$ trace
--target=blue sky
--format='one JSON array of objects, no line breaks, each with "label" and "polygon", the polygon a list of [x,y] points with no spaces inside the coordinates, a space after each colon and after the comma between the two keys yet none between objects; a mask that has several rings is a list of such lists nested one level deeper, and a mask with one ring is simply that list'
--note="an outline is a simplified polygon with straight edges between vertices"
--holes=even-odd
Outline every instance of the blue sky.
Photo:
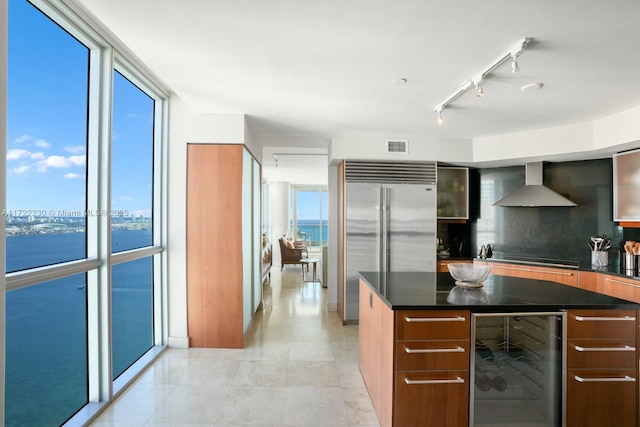
[{"label": "blue sky", "polygon": [[[9,5],[9,63],[7,141],[7,210],[38,210],[53,211],[86,209],[86,160],[88,71],[89,50],[24,0],[10,0]],[[116,72],[114,83],[112,166],[112,209],[123,209],[135,214],[149,215],[151,207],[153,111],[154,101]]]},{"label": "blue sky", "polygon": [[[297,206],[296,205],[297,220],[319,220],[320,208],[321,199],[318,190],[311,190],[307,191],[299,189],[296,194],[296,198]],[[327,194],[325,191],[322,195],[322,220],[328,220],[328,203]]]}]

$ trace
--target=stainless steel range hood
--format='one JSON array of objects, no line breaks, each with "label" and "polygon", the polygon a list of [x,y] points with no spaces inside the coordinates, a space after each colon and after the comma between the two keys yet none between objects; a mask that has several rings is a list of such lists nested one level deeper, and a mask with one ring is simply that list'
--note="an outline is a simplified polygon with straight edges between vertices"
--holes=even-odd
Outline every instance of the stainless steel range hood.
[{"label": "stainless steel range hood", "polygon": [[543,162],[534,162],[525,164],[525,185],[506,196],[493,204],[493,206],[512,207],[530,207],[553,206],[562,206],[569,207],[578,205],[547,187],[543,185]]}]

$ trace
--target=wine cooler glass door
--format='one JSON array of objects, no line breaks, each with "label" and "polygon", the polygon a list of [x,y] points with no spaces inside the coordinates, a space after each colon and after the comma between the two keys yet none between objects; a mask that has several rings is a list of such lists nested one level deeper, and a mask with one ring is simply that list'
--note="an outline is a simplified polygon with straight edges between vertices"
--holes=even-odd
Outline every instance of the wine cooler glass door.
[{"label": "wine cooler glass door", "polygon": [[517,426],[522,427],[560,427],[564,426],[562,410],[564,398],[562,374],[564,366],[562,351],[564,347],[564,313],[559,312],[539,313],[477,313],[472,316],[472,346],[471,365],[470,426],[481,427]]}]

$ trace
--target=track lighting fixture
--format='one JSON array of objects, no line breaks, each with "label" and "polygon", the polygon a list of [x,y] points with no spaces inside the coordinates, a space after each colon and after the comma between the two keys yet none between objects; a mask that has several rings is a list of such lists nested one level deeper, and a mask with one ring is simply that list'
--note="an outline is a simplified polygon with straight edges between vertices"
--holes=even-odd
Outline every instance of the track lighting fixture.
[{"label": "track lighting fixture", "polygon": [[484,95],[483,87],[479,85],[494,71],[511,58],[511,62],[512,73],[519,71],[518,57],[522,54],[528,45],[532,40],[532,38],[524,38],[520,40],[510,49],[479,73],[474,74],[476,78],[465,80],[456,91],[436,106],[434,110],[438,115],[438,124],[442,123],[442,111],[450,104],[463,94],[466,90],[475,84],[476,96],[480,98]]}]

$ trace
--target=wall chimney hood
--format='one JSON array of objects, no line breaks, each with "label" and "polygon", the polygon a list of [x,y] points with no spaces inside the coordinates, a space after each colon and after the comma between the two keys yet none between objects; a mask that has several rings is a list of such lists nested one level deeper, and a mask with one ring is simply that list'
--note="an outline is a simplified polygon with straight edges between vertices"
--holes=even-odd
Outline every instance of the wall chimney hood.
[{"label": "wall chimney hood", "polygon": [[575,203],[547,187],[543,185],[543,162],[533,162],[525,164],[525,185],[506,196],[493,204],[493,206],[512,207],[531,207],[554,206],[565,206],[563,207],[577,206]]}]

